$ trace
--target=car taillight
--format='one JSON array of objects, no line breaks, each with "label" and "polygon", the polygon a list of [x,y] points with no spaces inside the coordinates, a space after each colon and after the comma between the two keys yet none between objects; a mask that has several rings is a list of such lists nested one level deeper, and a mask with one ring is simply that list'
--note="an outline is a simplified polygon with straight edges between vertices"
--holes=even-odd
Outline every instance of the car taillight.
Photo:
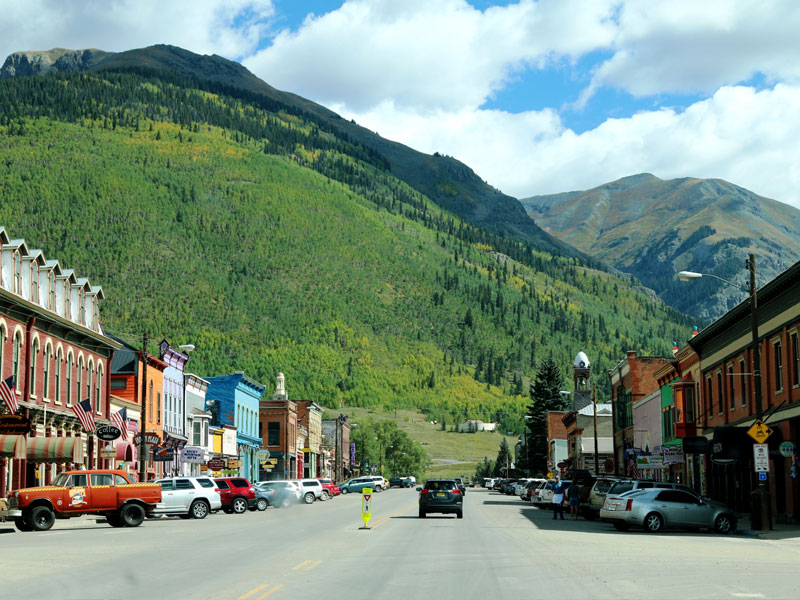
[{"label": "car taillight", "polygon": [[248,489],[250,490],[249,491],[254,493],[255,491],[256,490],[252,487]]},{"label": "car taillight", "polygon": [[625,510],[629,512],[632,508],[633,499],[628,499],[627,501]]},{"label": "car taillight", "polygon": [[461,493],[460,489],[456,488],[452,490],[452,493],[459,495],[461,494]]},{"label": "car taillight", "polygon": [[220,493],[220,489],[218,488],[214,488],[214,490],[213,491],[217,493]]},{"label": "car taillight", "polygon": [[420,492],[421,495],[426,494],[430,491],[427,489],[422,489]]}]

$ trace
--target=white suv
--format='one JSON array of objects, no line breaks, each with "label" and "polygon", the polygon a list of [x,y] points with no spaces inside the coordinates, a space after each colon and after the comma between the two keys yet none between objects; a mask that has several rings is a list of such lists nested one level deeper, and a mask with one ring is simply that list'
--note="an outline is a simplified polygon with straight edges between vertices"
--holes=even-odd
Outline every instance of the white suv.
[{"label": "white suv", "polygon": [[301,497],[306,504],[312,504],[315,500],[323,498],[323,488],[321,482],[317,479],[312,479],[303,479],[291,480],[300,487]]},{"label": "white suv", "polygon": [[172,477],[155,480],[162,487],[162,502],[158,504],[154,514],[163,515],[176,515],[186,518],[204,519],[210,511],[215,511],[221,509],[221,500],[219,491],[214,481],[209,477],[199,476],[201,477]]}]

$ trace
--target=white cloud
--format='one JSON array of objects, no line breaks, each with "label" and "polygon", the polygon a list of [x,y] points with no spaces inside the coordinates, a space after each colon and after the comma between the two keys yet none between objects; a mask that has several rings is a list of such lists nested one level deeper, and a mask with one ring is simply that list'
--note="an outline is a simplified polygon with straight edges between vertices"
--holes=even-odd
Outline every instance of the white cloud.
[{"label": "white cloud", "polygon": [[274,11],[271,0],[95,0],[83,2],[66,2],[62,0],[2,0],[0,6],[0,59],[18,50],[46,50],[56,47],[76,49],[95,48],[110,51],[122,51],[157,44],[171,44],[199,53],[208,54],[215,53],[234,59],[253,53],[268,30]]},{"label": "white cloud", "polygon": [[598,127],[579,135],[563,127],[555,111],[528,112],[516,115],[500,111],[469,110],[431,115],[400,110],[387,104],[367,113],[347,113],[344,107],[337,107],[346,116],[390,139],[398,139],[421,151],[449,154],[473,167],[480,176],[507,193],[519,197],[589,188],[631,174],[648,171],[662,178],[694,176],[725,179],[762,195],[800,207],[800,169],[796,157],[800,155],[800,86],[780,84],[771,90],[757,91],[748,87],[723,87],[707,100],[695,103],[682,112],[668,109],[638,113],[629,118],[608,120]]},{"label": "white cloud", "polygon": [[542,67],[555,61],[573,60],[585,53],[611,43],[615,30],[611,20],[613,4],[610,0],[542,1],[523,0],[517,4],[478,11],[462,0],[350,0],[337,10],[318,17],[310,16],[297,31],[282,30],[273,40],[273,44],[244,61],[245,66],[275,87],[289,90],[327,105],[342,104],[352,110],[369,111],[389,101],[397,108],[432,112],[478,107],[527,66]]},{"label": "white cloud", "polygon": [[614,40],[614,55],[598,69],[591,87],[606,85],[621,88],[636,96],[645,96],[666,93],[712,93],[721,86],[745,82],[759,72],[769,81],[800,81],[800,45],[796,34],[800,31],[800,4],[792,0],[768,2],[753,0],[671,0],[647,2],[626,2],[620,9],[618,30]]}]

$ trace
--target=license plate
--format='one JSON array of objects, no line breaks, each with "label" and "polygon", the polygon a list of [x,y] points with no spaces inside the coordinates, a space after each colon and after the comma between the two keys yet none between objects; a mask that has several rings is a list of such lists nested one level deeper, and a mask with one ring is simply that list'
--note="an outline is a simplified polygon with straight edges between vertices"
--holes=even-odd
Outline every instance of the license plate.
[{"label": "license plate", "polygon": [[442,493],[440,492],[435,495],[438,497],[445,497],[445,493]]},{"label": "license plate", "polygon": [[617,507],[616,505],[609,505],[607,508],[607,510],[612,511],[616,511]]}]

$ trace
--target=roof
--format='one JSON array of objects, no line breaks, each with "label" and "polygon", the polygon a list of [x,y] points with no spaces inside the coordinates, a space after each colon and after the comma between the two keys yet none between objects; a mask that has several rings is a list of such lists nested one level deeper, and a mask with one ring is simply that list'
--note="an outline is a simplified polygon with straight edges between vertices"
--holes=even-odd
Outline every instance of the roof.
[{"label": "roof", "polygon": [[[605,403],[597,403],[597,416],[612,416],[612,405]],[[580,409],[577,414],[592,416],[594,415],[594,409],[592,404]]]}]

